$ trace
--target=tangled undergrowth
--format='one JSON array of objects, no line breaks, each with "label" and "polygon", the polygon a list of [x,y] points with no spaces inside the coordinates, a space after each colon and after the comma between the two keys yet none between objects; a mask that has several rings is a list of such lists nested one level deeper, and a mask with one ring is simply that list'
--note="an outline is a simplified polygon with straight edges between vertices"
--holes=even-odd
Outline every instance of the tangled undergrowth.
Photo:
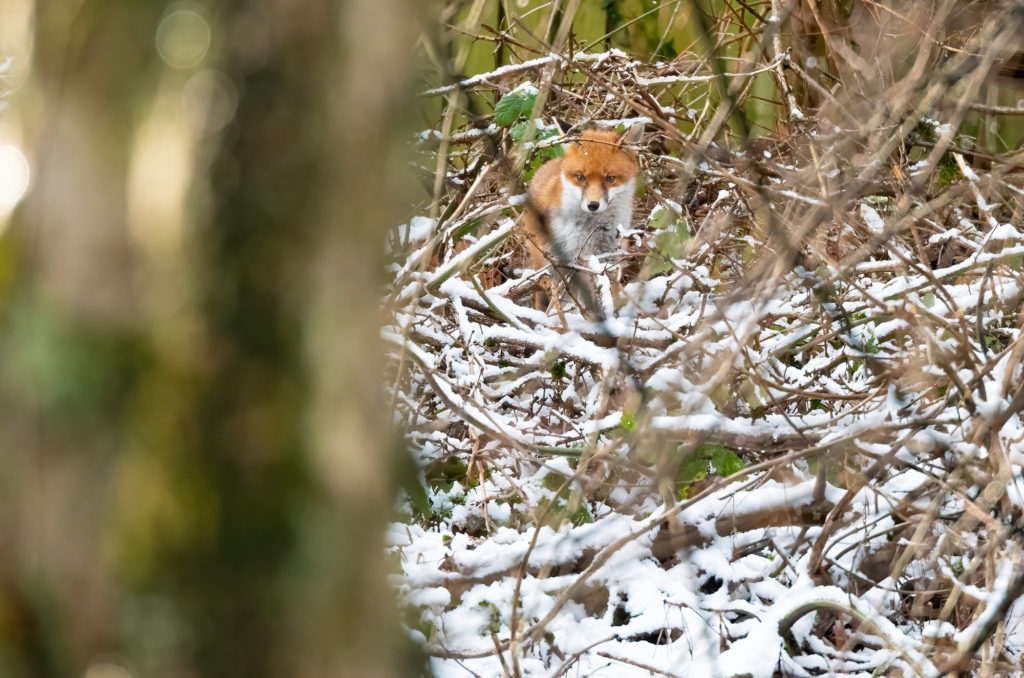
[{"label": "tangled undergrowth", "polygon": [[[718,92],[735,104],[752,74],[774,72],[786,123],[774,134],[757,136],[736,123],[738,106],[706,104],[723,76],[693,54],[653,65],[616,51],[546,55],[427,94],[491,90],[499,98],[493,116],[428,130],[417,139],[428,184],[442,167],[429,208],[391,233],[392,277],[383,336],[393,357],[390,384],[395,417],[420,463],[420,478],[407,489],[390,536],[406,625],[430,655],[437,676],[939,675],[959,671],[980,675],[1012,675],[1024,659],[1024,517],[1024,335],[1024,155],[984,152],[959,127],[989,64],[967,61],[966,51],[881,85],[855,66],[834,84],[771,49],[739,66]],[[563,141],[555,117],[613,127],[643,121],[641,195],[617,253],[579,263],[594,275],[593,293],[536,311],[531,304],[539,273],[527,268],[521,232],[522,182]],[[995,22],[979,32],[997,47],[1004,28]]]}]

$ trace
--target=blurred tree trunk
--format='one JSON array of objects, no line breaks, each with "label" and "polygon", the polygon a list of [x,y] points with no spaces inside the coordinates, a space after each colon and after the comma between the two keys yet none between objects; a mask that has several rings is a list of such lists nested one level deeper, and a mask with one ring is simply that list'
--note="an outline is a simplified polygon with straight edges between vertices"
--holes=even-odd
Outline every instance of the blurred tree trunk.
[{"label": "blurred tree trunk", "polygon": [[[269,55],[243,49],[228,54],[226,68],[243,93],[231,137],[212,167],[213,217],[203,250],[204,310],[214,363],[199,410],[208,438],[197,454],[235,503],[222,503],[224,531],[263,557],[250,561],[252,581],[230,560],[231,552],[203,554],[196,569],[217,574],[205,579],[211,590],[193,589],[198,605],[215,597],[218,587],[240,588],[221,618],[211,618],[209,633],[226,628],[246,643],[223,643],[210,675],[229,675],[389,676],[402,675],[403,653],[397,651],[393,595],[384,582],[383,532],[394,500],[394,448],[381,395],[379,301],[383,280],[383,231],[402,217],[404,162],[399,153],[407,134],[415,2],[361,0],[339,4],[306,1],[275,4],[261,19]],[[229,36],[253,30],[253,14],[244,3],[232,6],[224,20]],[[279,576],[283,565],[295,568],[286,606],[268,595],[268,576]],[[290,481],[298,462],[310,473],[311,496],[297,498],[300,480]],[[285,641],[288,650],[274,662],[253,649]],[[262,601],[263,618],[252,614],[252,601]],[[294,525],[298,509],[306,521],[297,535]]]},{"label": "blurred tree trunk", "polygon": [[134,279],[132,249],[126,226],[126,187],[136,106],[151,93],[152,43],[137,38],[154,34],[160,11],[152,2],[125,0],[114,14],[104,4],[88,0],[74,4],[40,0],[35,6],[33,60],[29,82],[9,100],[20,107],[33,168],[33,188],[0,238],[0,437],[0,676],[82,676],[89,660],[110,650],[117,632],[117,598],[104,555],[104,528],[111,475],[125,428],[126,405],[138,367],[138,297]]},{"label": "blurred tree trunk", "polygon": [[[390,1],[359,0],[342,3],[336,20],[341,29],[340,52],[323,85],[330,108],[327,132],[333,143],[328,154],[330,185],[324,187],[324,212],[313,248],[316,253],[310,308],[308,370],[312,378],[314,449],[317,473],[332,494],[340,523],[340,539],[333,541],[331,577],[323,596],[310,602],[309,626],[303,630],[310,649],[304,675],[367,677],[411,675],[408,652],[398,652],[392,617],[394,595],[383,576],[394,569],[384,560],[384,528],[395,503],[396,462],[412,463],[392,434],[392,414],[382,396],[384,376],[380,336],[380,295],[387,278],[383,258],[384,231],[402,221],[415,189],[406,155],[413,121],[412,50],[416,40],[417,17],[425,7],[419,0]],[[321,540],[328,540],[336,527],[327,521]]]},{"label": "blurred tree trunk", "polygon": [[[235,118],[223,135],[198,139],[187,227],[165,270],[127,232],[125,209],[135,133],[163,75],[152,43],[164,8],[160,3],[84,1],[74,13],[62,3],[37,0],[35,98],[26,97],[38,150],[33,192],[0,241],[0,267],[14,261],[14,283],[0,289],[4,328],[0,348],[4,363],[19,366],[0,375],[1,420],[12,445],[0,485],[11,506],[0,517],[0,674],[7,676],[82,676],[95,661],[122,664],[136,676],[397,676],[418,674],[393,616],[394,595],[385,583],[384,530],[391,513],[399,451],[381,395],[383,372],[378,335],[384,229],[400,221],[406,200],[402,148],[408,133],[415,0],[281,1],[260,4],[223,0],[207,14],[214,38],[207,65],[225,74],[239,93]],[[160,307],[144,283],[182,289],[180,307]]]}]

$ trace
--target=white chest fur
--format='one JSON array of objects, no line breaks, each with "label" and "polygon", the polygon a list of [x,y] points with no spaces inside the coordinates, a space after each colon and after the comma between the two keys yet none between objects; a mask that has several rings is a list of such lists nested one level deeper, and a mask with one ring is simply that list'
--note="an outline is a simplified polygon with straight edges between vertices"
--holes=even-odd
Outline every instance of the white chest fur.
[{"label": "white chest fur", "polygon": [[562,203],[551,212],[551,226],[554,239],[552,255],[572,262],[580,258],[615,251],[617,244],[617,228],[620,224],[627,229],[631,224],[635,179],[608,189],[607,207],[595,213],[583,208],[583,197],[582,190],[562,176]]}]

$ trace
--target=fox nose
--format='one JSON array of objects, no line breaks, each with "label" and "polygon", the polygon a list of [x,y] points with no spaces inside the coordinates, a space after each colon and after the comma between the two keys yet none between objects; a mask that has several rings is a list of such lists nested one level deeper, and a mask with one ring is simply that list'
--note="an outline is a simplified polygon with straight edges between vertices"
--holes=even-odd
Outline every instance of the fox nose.
[{"label": "fox nose", "polygon": [[593,212],[596,212],[599,208],[599,202],[595,201],[589,201],[587,205],[588,209]]}]

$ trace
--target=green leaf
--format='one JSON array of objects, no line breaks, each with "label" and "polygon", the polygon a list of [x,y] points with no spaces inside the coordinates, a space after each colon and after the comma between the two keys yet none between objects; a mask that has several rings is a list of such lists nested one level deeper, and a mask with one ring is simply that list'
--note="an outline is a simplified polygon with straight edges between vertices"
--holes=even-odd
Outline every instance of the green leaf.
[{"label": "green leaf", "polygon": [[961,178],[961,172],[952,155],[946,152],[940,159],[938,163],[938,173],[940,185],[944,187],[949,186]]},{"label": "green leaf", "polygon": [[688,454],[682,461],[677,472],[676,477],[677,482],[688,484],[703,479],[707,475],[709,467],[707,458],[701,451],[697,450]]},{"label": "green leaf", "polygon": [[715,444],[709,444],[701,446],[701,450],[710,457],[711,466],[715,472],[724,477],[737,472],[746,467],[741,458],[733,451],[721,445]]},{"label": "green leaf", "polygon": [[424,475],[427,483],[432,489],[446,491],[450,489],[453,483],[458,482],[465,485],[471,482],[466,475],[468,468],[466,464],[457,457],[453,456],[445,459],[433,461],[424,468]]},{"label": "green leaf", "polygon": [[571,518],[572,523],[577,526],[588,523],[594,523],[594,518],[586,507],[581,504],[573,514]]},{"label": "green leaf", "polygon": [[865,352],[871,354],[875,354],[879,353],[879,348],[877,339],[871,327],[865,327],[868,335],[867,341],[862,341],[862,345],[860,348]]},{"label": "green leaf", "polygon": [[645,261],[645,265],[650,275],[656,275],[673,269],[674,265],[672,260],[682,255],[685,249],[685,243],[689,238],[689,234],[682,235],[678,230],[671,229],[658,232],[653,239],[653,248],[648,255]]},{"label": "green leaf", "polygon": [[497,634],[501,629],[501,614],[499,608],[494,603],[484,600],[477,604],[478,606],[488,611],[488,622],[480,631],[480,635]]},{"label": "green leaf", "polygon": [[495,123],[501,126],[509,126],[517,121],[522,109],[522,103],[520,98],[513,92],[502,97],[497,103],[494,110],[494,119]]},{"label": "green leaf", "polygon": [[667,272],[673,268],[672,259],[680,257],[684,254],[687,242],[691,236],[685,219],[673,209],[659,203],[652,211],[648,219],[648,225],[658,232],[653,239],[653,247],[646,260],[645,265],[650,275],[655,275]]},{"label": "green leaf", "polygon": [[[510,134],[514,141],[518,142],[521,141],[527,128],[527,123],[523,121],[518,123],[517,123],[510,128]],[[497,108],[496,110],[496,121],[497,119]]]},{"label": "green leaf", "polygon": [[645,260],[645,266],[651,276],[662,274],[672,270],[673,266],[671,260],[665,258],[655,251],[652,251]]},{"label": "green leaf", "polygon": [[734,451],[722,445],[715,443],[707,443],[701,445],[682,459],[676,475],[677,495],[680,499],[685,498],[686,490],[688,485],[704,478],[710,470],[724,477],[737,472],[745,468],[745,463]]},{"label": "green leaf", "polygon": [[542,483],[544,488],[552,492],[562,489],[564,490],[563,485],[565,485],[565,478],[556,473],[550,473],[544,477]]},{"label": "green leaf", "polygon": [[654,229],[659,230],[663,229],[672,222],[673,212],[661,204],[657,204],[652,210],[648,219],[648,225]]},{"label": "green leaf", "polygon": [[475,234],[476,231],[483,222],[482,218],[470,219],[465,225],[456,230],[456,231],[452,236],[452,241],[458,241],[470,234]]},{"label": "green leaf", "polygon": [[918,121],[912,133],[915,134],[925,141],[931,143],[936,143],[938,140],[938,126],[934,121],[922,119]]},{"label": "green leaf", "polygon": [[533,91],[528,93],[521,93],[521,99],[520,114],[528,119],[531,115],[533,106],[535,102],[536,95]]},{"label": "green leaf", "polygon": [[930,308],[934,306],[935,302],[935,295],[932,293],[927,293],[921,296],[921,302],[925,307]]},{"label": "green leaf", "polygon": [[550,371],[552,378],[557,379],[561,379],[565,378],[566,374],[566,366],[565,362],[556,362],[551,366]]},{"label": "green leaf", "polygon": [[[529,118],[536,96],[534,92],[522,89],[518,89],[503,96],[497,103],[494,110],[494,122],[501,126],[511,126],[522,116]],[[525,125],[519,132],[519,139],[525,131]]]},{"label": "green leaf", "polygon": [[542,140],[547,139],[558,136],[561,132],[556,128],[552,128],[548,129],[542,128],[538,128],[537,137],[538,140]]},{"label": "green leaf", "polygon": [[411,506],[415,514],[429,520],[432,516],[433,512],[426,490],[419,482],[412,482],[406,488],[407,493],[408,491]]}]

